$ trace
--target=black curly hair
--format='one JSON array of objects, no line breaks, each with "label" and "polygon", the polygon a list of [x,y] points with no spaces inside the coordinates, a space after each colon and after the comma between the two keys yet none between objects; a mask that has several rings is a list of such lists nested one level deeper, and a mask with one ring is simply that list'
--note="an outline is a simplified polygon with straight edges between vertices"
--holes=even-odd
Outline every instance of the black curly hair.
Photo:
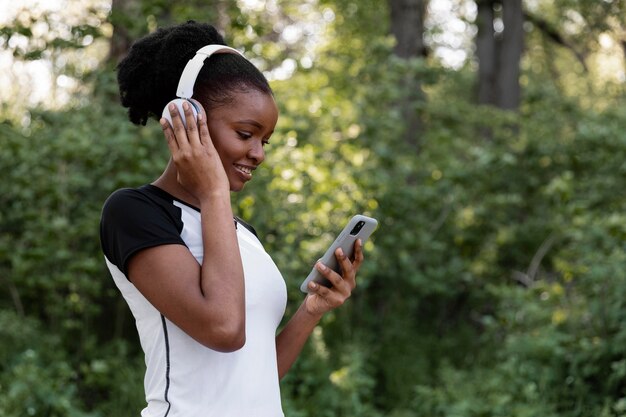
[{"label": "black curly hair", "polygon": [[[145,125],[149,117],[158,119],[167,103],[176,97],[176,91],[179,80],[185,66],[200,48],[209,44],[225,44],[224,39],[213,26],[192,21],[166,28],[162,28],[136,41],[130,49],[128,54],[117,66],[117,77],[122,105],[128,108],[130,122]],[[206,59],[194,86],[194,97],[204,105],[207,111],[218,106],[226,104],[231,100],[233,92],[255,90],[272,95],[272,91],[267,80],[259,70],[245,58],[235,54],[216,54]]]}]

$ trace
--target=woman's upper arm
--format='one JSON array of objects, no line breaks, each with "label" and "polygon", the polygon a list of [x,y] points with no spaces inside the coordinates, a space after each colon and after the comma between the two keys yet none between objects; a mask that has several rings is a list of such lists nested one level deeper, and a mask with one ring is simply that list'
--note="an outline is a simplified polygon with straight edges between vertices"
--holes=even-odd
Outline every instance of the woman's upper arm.
[{"label": "woman's upper arm", "polygon": [[212,349],[220,351],[232,351],[241,348],[241,338],[235,325],[227,313],[207,302],[201,289],[201,267],[186,246],[177,244],[155,246],[141,250],[132,256],[128,262],[128,278],[148,301],[167,318],[200,343]]},{"label": "woman's upper arm", "polygon": [[[149,189],[123,189],[112,194],[104,204],[100,228],[102,248],[106,258],[121,270],[149,302],[167,318],[196,340],[206,346],[221,351],[231,351],[240,347],[245,337],[245,325],[240,314],[234,314],[227,301],[220,296],[220,285],[230,277],[212,275],[202,281],[202,268],[185,244],[181,237],[182,222],[177,221],[181,215],[179,208],[151,193]],[[229,274],[228,269],[222,269],[220,273]],[[205,292],[215,289],[211,294],[203,294],[203,287]]]}]

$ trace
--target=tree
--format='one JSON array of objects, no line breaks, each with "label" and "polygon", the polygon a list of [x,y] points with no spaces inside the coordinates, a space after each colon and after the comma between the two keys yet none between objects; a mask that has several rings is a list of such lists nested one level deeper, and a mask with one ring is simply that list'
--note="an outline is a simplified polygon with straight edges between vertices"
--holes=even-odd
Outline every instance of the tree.
[{"label": "tree", "polygon": [[426,57],[427,51],[423,38],[424,28],[424,24],[428,0],[389,0],[390,18],[390,25],[391,31],[397,41],[394,47],[394,53],[398,56],[407,59],[418,57]]},{"label": "tree", "polygon": [[118,63],[126,54],[135,38],[129,32],[130,28],[128,24],[128,20],[131,15],[129,11],[136,8],[137,0],[112,0],[110,17],[109,18],[113,28],[112,34],[110,40],[110,46],[107,60],[114,65]]},{"label": "tree", "polygon": [[499,108],[509,110],[516,110],[520,103],[520,86],[519,82],[520,70],[520,61],[523,50],[523,16],[521,0],[478,0],[477,5],[477,17],[478,33],[476,39],[476,53],[479,64],[478,77],[478,103],[492,105]]},{"label": "tree", "polygon": [[[518,416],[572,417],[623,416],[626,409],[625,280],[626,203],[622,194],[626,148],[623,80],[607,81],[596,75],[606,64],[601,38],[620,39],[625,1],[557,0],[525,3],[525,43],[519,111],[502,110],[497,104],[476,107],[475,82],[479,76],[473,64],[451,69],[440,64],[435,53],[420,55],[415,8],[392,14],[391,3],[377,0],[278,0],[274,3],[219,1],[225,33],[269,74],[282,115],[255,183],[233,199],[238,214],[252,222],[286,279],[292,309],[303,297],[297,288],[315,260],[332,240],[335,229],[356,211],[378,217],[381,229],[369,240],[354,297],[341,309],[327,316],[282,384],[283,402],[287,416]],[[65,109],[29,109],[28,117],[0,124],[0,169],[6,176],[0,185],[0,286],[10,289],[0,293],[0,387],[0,415],[14,417],[27,413],[39,416],[124,416],[141,408],[143,361],[127,306],[119,298],[103,264],[97,236],[100,207],[111,190],[151,181],[169,157],[157,123],[132,127],[118,101],[111,66],[96,67],[85,78],[75,69],[90,38],[100,36],[95,55],[105,60],[109,38],[106,13],[89,13],[84,25],[57,16],[35,16],[24,11],[22,23],[0,29],[0,41],[23,59],[45,57],[51,50],[63,54],[57,70],[81,83]],[[215,21],[212,8],[199,0],[174,2],[135,0],[127,2],[129,21],[107,19],[132,39],[170,21]],[[484,47],[494,49],[478,63],[502,60],[506,0],[478,10],[490,21]],[[420,115],[421,134],[404,137],[410,116]],[[425,19],[426,40],[446,34]],[[273,75],[285,61],[294,66],[287,80]],[[413,35],[393,35],[403,18]],[[415,54],[405,57],[396,49],[406,42]],[[496,79],[502,64],[483,66]],[[2,106],[3,110],[16,107],[21,94]],[[42,22],[48,22],[47,41],[40,38]],[[490,141],[480,136],[489,127]],[[585,58],[587,73],[577,56]]]},{"label": "tree", "polygon": [[[394,54],[404,60],[411,60],[424,59],[427,55],[427,49],[424,43],[424,25],[428,0],[389,0],[390,22],[391,32],[395,38]],[[403,136],[406,143],[410,145],[418,152],[420,147],[420,136],[423,130],[422,121],[418,110],[424,99],[420,80],[408,73],[401,81],[401,88],[404,93],[399,100],[397,105],[405,122]]]}]

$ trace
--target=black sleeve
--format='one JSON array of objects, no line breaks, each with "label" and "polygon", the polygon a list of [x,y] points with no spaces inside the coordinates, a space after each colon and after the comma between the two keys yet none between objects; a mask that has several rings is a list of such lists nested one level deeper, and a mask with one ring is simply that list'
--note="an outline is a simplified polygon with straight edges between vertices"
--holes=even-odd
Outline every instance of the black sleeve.
[{"label": "black sleeve", "polygon": [[170,203],[156,199],[138,190],[132,189],[123,189],[117,191],[110,196],[104,204],[100,224],[100,236],[102,249],[107,259],[116,266],[128,277],[127,264],[131,257],[140,250],[164,244],[185,244],[180,235],[183,226],[180,215],[180,209]]}]

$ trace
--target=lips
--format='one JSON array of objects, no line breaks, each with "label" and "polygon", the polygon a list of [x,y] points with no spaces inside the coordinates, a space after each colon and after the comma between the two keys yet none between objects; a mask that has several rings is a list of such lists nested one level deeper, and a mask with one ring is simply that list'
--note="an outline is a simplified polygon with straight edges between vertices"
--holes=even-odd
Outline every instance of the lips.
[{"label": "lips", "polygon": [[234,164],[235,169],[242,175],[245,180],[249,180],[252,176],[252,171],[257,167],[253,167],[239,164]]}]

